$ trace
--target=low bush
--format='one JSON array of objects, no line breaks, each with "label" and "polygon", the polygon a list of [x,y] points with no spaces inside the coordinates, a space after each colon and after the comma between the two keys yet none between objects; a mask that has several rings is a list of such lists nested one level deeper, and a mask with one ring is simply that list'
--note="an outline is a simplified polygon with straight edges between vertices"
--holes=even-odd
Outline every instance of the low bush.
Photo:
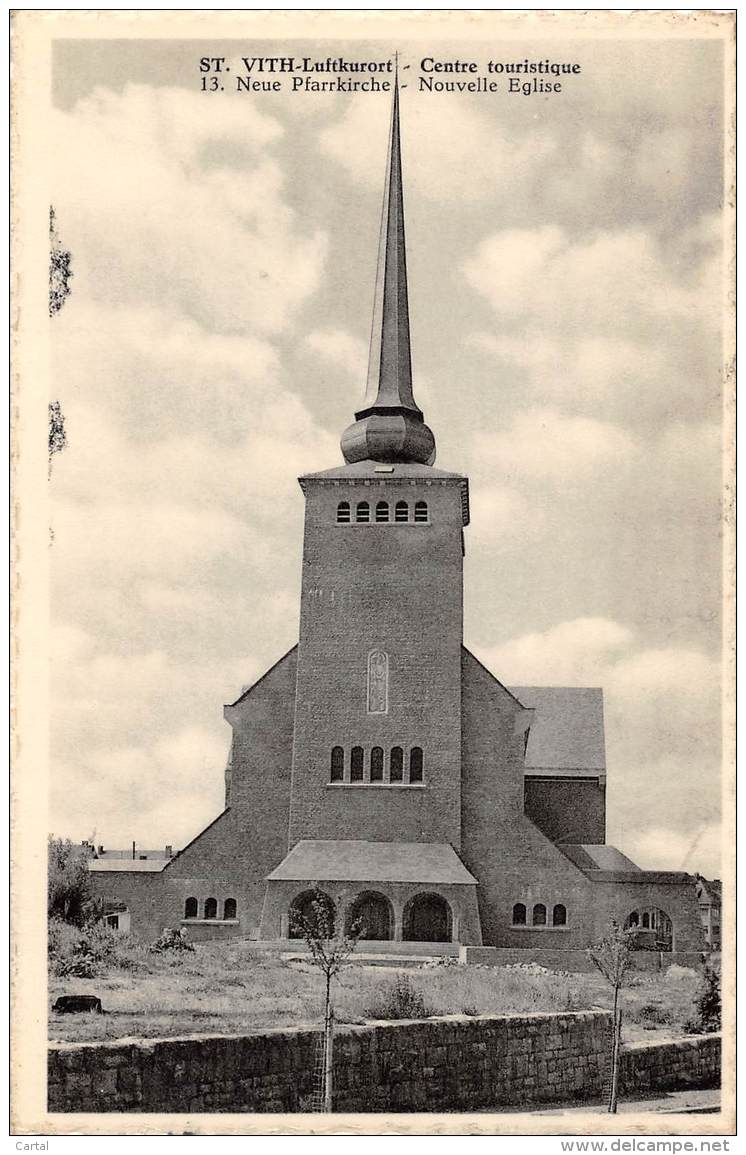
[{"label": "low bush", "polygon": [[187,937],[183,930],[178,930],[165,927],[158,939],[150,945],[149,949],[152,953],[179,952],[185,951],[194,952],[194,947]]},{"label": "low bush", "polygon": [[367,1008],[367,1013],[370,1018],[382,1020],[413,1020],[427,1017],[433,1013],[427,1006],[421,991],[406,974],[398,974],[392,983],[388,983],[384,989],[379,992],[379,1000]]},{"label": "low bush", "polygon": [[81,929],[57,919],[50,919],[48,933],[48,952],[50,968],[54,975],[91,978],[113,969],[136,971],[145,969],[144,951],[130,935],[112,929],[100,923],[90,925]]}]

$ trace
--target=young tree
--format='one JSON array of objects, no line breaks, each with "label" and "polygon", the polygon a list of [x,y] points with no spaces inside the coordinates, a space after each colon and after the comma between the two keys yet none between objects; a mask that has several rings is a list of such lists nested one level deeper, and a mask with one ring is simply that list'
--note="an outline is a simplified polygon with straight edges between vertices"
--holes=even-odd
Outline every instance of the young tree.
[{"label": "young tree", "polygon": [[345,929],[343,925],[339,905],[335,903],[315,885],[310,902],[305,908],[305,912],[291,909],[291,932],[299,935],[306,941],[313,965],[321,971],[325,981],[324,1030],[324,1112],[332,1112],[333,1072],[333,1011],[331,983],[349,959],[364,930],[362,920],[356,920]]},{"label": "young tree", "polygon": [[587,951],[588,956],[607,981],[612,985],[614,993],[613,1004],[612,1067],[608,1106],[609,1113],[616,1113],[617,1108],[619,1059],[621,1039],[621,1010],[619,1006],[619,994],[626,976],[632,965],[632,953],[634,949],[634,932],[625,930],[613,918],[603,939]]},{"label": "young tree", "polygon": [[58,918],[77,926],[84,926],[93,907],[93,899],[88,866],[88,857],[81,848],[70,841],[48,836],[48,916]]}]

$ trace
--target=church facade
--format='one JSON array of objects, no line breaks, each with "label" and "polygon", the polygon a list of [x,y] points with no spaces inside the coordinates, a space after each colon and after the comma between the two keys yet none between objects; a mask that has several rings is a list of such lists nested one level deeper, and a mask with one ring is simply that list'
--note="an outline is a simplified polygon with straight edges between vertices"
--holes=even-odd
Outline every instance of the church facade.
[{"label": "church facade", "polygon": [[506,687],[463,646],[463,560],[470,505],[467,477],[435,468],[435,439],[414,399],[411,367],[398,98],[395,90],[367,391],[361,408],[342,437],[343,465],[299,478],[305,509],[299,640],[264,676],[224,710],[233,733],[224,810],[207,829],[170,860],[90,860],[94,888],[101,896],[129,907],[132,933],[149,942],[165,927],[184,927],[194,940],[238,935],[272,943],[294,935],[293,910],[305,911],[316,885],[338,904],[341,919],[362,921],[367,941],[451,943],[538,951],[585,948],[603,935],[611,918],[636,929],[639,946],[689,956],[704,949],[694,878],[684,873],[643,871],[606,841],[603,697],[599,689]]}]

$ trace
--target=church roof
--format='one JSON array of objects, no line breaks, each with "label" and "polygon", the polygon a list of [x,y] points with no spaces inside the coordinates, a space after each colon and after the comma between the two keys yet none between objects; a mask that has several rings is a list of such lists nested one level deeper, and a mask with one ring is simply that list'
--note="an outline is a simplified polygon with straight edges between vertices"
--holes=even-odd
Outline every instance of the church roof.
[{"label": "church roof", "polygon": [[332,881],[380,882],[407,882],[437,884],[476,884],[476,880],[465,867],[449,844],[319,840],[304,840],[297,843],[276,869],[266,877],[270,880],[285,880],[313,882]]},{"label": "church roof", "polygon": [[161,872],[173,859],[121,859],[98,858],[100,859],[88,859],[88,867],[90,872],[133,872],[144,873]]},{"label": "church roof", "polygon": [[510,691],[524,706],[535,709],[526,752],[525,769],[528,774],[550,776],[564,772],[575,772],[579,776],[594,776],[605,771],[605,753],[603,707],[603,690],[598,688],[562,687],[510,687]]},{"label": "church roof", "polygon": [[560,848],[563,852],[575,865],[584,870],[605,871],[640,871],[639,867],[620,851],[611,845],[601,844],[561,844]]}]

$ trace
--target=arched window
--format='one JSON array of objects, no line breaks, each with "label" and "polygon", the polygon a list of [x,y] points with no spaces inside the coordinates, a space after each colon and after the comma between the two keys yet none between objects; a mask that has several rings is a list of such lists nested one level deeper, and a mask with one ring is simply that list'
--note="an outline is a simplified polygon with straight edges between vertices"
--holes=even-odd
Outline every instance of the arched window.
[{"label": "arched window", "polygon": [[198,918],[198,902],[196,897],[188,897],[185,902],[184,917],[187,918]]},{"label": "arched window", "polygon": [[379,782],[383,781],[383,775],[384,755],[382,747],[372,747],[370,759],[370,782]]},{"label": "arched window", "polygon": [[204,918],[207,920],[217,918],[217,899],[213,897],[210,897],[205,900],[204,913]]},{"label": "arched window", "polygon": [[414,508],[414,519],[415,523],[427,523],[428,519],[428,507],[426,501],[417,501]]},{"label": "arched window", "polygon": [[642,929],[650,929],[650,916],[648,912],[644,912],[642,915]]},{"label": "arched window", "polygon": [[331,752],[330,781],[335,782],[341,782],[344,778],[344,749],[340,746],[334,746]]},{"label": "arched window", "polygon": [[395,517],[394,519],[396,523],[405,523],[409,521],[409,510],[408,503],[404,501],[400,501],[396,503],[395,510]]},{"label": "arched window", "polygon": [[379,501],[376,505],[375,512],[375,521],[378,523],[385,523],[389,522],[389,506],[387,502],[383,501]]},{"label": "arched window", "polygon": [[370,522],[370,507],[368,501],[358,502],[356,509],[356,521],[359,523],[366,523]]},{"label": "arched window", "polygon": [[567,916],[566,907],[562,904],[556,904],[553,909],[553,925],[558,926],[565,926],[567,921]]},{"label": "arched window", "polygon": [[534,904],[532,922],[534,926],[545,926],[547,915],[545,904]]},{"label": "arched window", "polygon": [[224,902],[223,916],[224,920],[235,919],[237,915],[237,907],[236,900],[232,898],[226,898]]},{"label": "arched window", "polygon": [[350,782],[359,782],[363,780],[363,748],[359,746],[354,746],[351,751],[350,776]]},{"label": "arched window", "polygon": [[337,523],[349,523],[351,519],[350,503],[346,501],[343,501],[338,504],[337,511]]},{"label": "arched window", "polygon": [[629,916],[626,924],[628,928],[637,927],[639,924],[639,914],[637,911],[633,911]]},{"label": "arched window", "polygon": [[521,903],[517,903],[513,905],[512,916],[512,924],[518,926],[526,926],[526,921],[527,913],[525,904]]},{"label": "arched window", "polygon": [[419,747],[413,747],[410,753],[409,760],[409,781],[413,783],[423,782],[423,750]]},{"label": "arched window", "polygon": [[401,782],[403,779],[403,748],[396,746],[392,748],[390,755],[390,782]]}]

